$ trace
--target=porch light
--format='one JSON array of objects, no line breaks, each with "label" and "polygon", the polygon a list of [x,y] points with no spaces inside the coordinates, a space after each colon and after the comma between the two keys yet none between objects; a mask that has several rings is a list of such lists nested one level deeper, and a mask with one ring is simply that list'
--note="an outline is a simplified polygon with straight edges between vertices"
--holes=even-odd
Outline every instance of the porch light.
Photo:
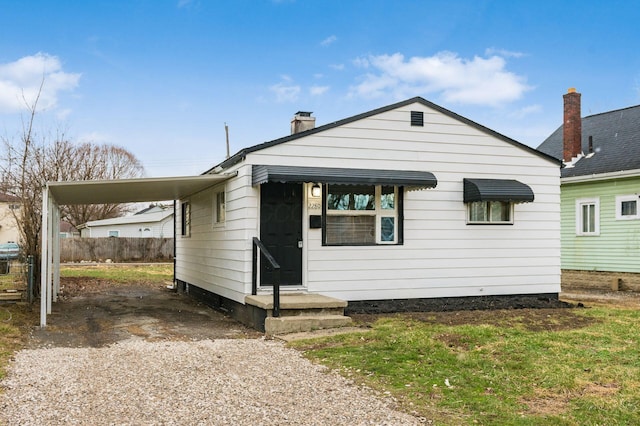
[{"label": "porch light", "polygon": [[311,196],[317,198],[321,197],[321,188],[319,184],[315,183],[312,187],[311,190]]}]

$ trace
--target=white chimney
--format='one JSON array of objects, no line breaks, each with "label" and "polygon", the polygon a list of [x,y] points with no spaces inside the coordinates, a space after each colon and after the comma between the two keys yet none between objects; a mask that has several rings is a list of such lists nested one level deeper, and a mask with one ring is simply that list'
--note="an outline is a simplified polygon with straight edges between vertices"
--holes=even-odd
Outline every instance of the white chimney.
[{"label": "white chimney", "polygon": [[294,134],[315,128],[315,117],[311,117],[312,112],[298,111],[294,116],[291,122],[291,134]]}]

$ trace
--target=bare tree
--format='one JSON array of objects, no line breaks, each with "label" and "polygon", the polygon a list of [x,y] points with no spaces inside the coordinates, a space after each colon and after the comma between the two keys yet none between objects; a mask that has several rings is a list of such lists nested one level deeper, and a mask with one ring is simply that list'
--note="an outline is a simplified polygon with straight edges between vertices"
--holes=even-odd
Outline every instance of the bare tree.
[{"label": "bare tree", "polygon": [[[95,145],[90,143],[74,144],[67,139],[64,133],[59,132],[53,137],[37,134],[34,128],[38,102],[42,88],[43,80],[40,90],[32,104],[23,98],[27,109],[26,119],[23,119],[22,131],[18,140],[2,138],[4,153],[0,158],[1,190],[19,200],[20,208],[13,211],[18,225],[24,254],[35,256],[35,267],[39,270],[42,221],[42,189],[47,181],[94,180],[141,177],[144,173],[143,166],[137,158],[124,148],[110,145]],[[127,211],[127,205],[119,204],[75,206],[61,206],[61,217],[75,226],[93,220],[116,217]]]},{"label": "bare tree", "polygon": [[[104,180],[141,177],[144,171],[143,166],[135,156],[124,148],[107,144],[97,145],[86,143],[74,145],[66,140],[61,140],[55,142],[50,148],[46,155],[51,165],[55,164],[59,174],[56,180],[62,181],[75,180]],[[63,219],[76,227],[89,221],[117,217],[121,216],[129,211],[129,205],[119,203],[117,204],[83,205],[75,205],[61,206],[61,214]]]}]

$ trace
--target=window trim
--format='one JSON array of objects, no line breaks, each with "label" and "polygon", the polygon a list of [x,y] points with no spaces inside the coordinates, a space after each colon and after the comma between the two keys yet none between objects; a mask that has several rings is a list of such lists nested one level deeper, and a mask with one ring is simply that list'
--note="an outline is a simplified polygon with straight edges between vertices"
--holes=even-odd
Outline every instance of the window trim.
[{"label": "window trim", "polygon": [[[630,195],[626,195],[616,196],[615,201],[616,216],[616,220],[636,220],[640,219],[640,196],[637,194]],[[636,201],[636,215],[622,215],[622,203],[629,201]]]},{"label": "window trim", "polygon": [[[120,234],[120,231],[118,230],[108,230],[107,233],[108,237],[111,238],[119,238]],[[114,234],[116,235],[111,235]]]},{"label": "window trim", "polygon": [[[586,198],[576,199],[575,208],[576,236],[600,236],[600,200],[598,196],[594,198]],[[588,232],[583,231],[583,226],[582,207],[585,205],[594,205],[594,232]]]},{"label": "window trim", "polygon": [[186,238],[191,237],[191,205],[190,201],[185,201],[181,203],[181,237]]},{"label": "window trim", "polygon": [[[395,185],[366,185],[374,187],[375,209],[371,210],[330,210],[327,208],[329,184],[323,184],[322,199],[322,246],[388,246],[403,245],[404,241],[404,232],[403,228],[404,216],[403,212],[404,206],[403,198],[404,194],[404,187]],[[327,216],[371,216],[375,217],[375,225],[376,234],[374,243],[327,243]],[[394,217],[394,241],[381,241],[381,222],[383,217]],[[382,186],[394,187],[394,209],[382,209],[381,204]],[[393,214],[389,213],[393,210]]]},{"label": "window trim", "polygon": [[[515,210],[513,201],[501,201],[495,200],[493,201],[474,201],[465,203],[466,205],[466,224],[475,226],[476,225],[486,226],[487,225],[514,225],[514,216]],[[487,216],[489,220],[483,221],[475,221],[471,220],[471,211],[472,205],[480,203],[487,205],[491,203],[509,203],[509,221],[494,221],[490,220],[490,210],[490,206],[488,207],[487,212]]]}]

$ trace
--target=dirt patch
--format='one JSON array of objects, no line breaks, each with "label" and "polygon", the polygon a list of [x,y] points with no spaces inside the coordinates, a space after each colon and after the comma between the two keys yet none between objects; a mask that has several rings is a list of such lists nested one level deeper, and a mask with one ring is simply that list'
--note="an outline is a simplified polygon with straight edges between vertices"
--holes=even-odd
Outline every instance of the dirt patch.
[{"label": "dirt patch", "polygon": [[188,341],[211,339],[256,337],[262,335],[186,295],[178,294],[159,283],[136,283],[136,285],[121,285],[104,280],[73,278],[64,278],[61,284],[61,294],[58,302],[54,303],[45,328],[33,330],[29,342],[29,347],[102,347],[125,339],[142,339],[148,341],[158,341],[165,340]]},{"label": "dirt patch", "polygon": [[614,291],[594,289],[588,289],[571,287],[563,288],[561,295],[562,299],[572,303],[581,303],[586,306],[607,305],[609,306],[614,305],[620,308],[627,308],[636,309],[640,308],[640,292],[628,291]]},{"label": "dirt patch", "polygon": [[[505,309],[500,309],[501,299],[488,299],[470,298],[467,304],[463,299],[456,304],[434,303],[423,306],[412,306],[414,311],[399,313],[356,313],[350,315],[356,323],[362,326],[369,326],[382,317],[396,317],[447,325],[484,324],[502,327],[520,326],[532,331],[556,331],[583,327],[593,323],[596,319],[588,318],[578,314],[577,310],[600,305],[615,306],[619,308],[640,309],[640,293],[628,291],[605,291],[592,289],[570,288],[562,292],[559,299],[551,299],[535,297],[526,299],[515,299],[515,303]],[[450,336],[452,346],[456,346],[455,336]]]},{"label": "dirt patch", "polygon": [[[366,314],[352,315],[353,320],[360,324],[369,325],[383,317],[392,317],[403,318],[430,323],[454,326],[470,324],[474,325],[483,324],[499,327],[512,327],[517,325],[531,331],[555,331],[578,328],[591,324],[596,320],[579,315],[572,309],[561,308],[557,309],[539,309],[527,308],[525,309],[508,309],[441,312],[414,312],[394,314],[382,314],[378,315]],[[446,340],[452,340],[452,344],[456,346],[455,335]]]}]

